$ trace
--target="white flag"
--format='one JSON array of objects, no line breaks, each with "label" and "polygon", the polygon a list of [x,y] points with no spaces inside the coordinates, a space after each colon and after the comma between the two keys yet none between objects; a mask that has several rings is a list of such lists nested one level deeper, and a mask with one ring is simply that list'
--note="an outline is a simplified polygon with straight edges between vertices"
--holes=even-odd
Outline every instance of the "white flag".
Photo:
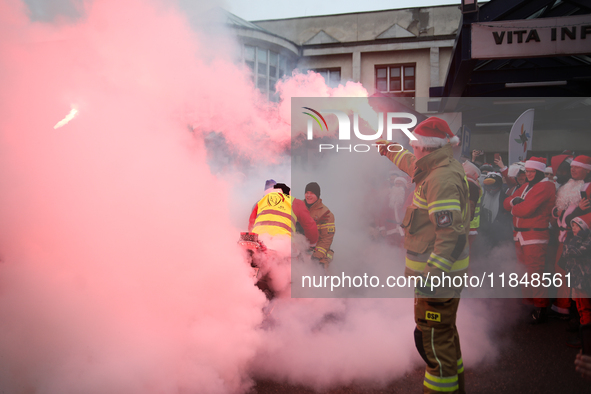
[{"label": "white flag", "polygon": [[527,156],[527,151],[532,149],[534,114],[534,109],[529,109],[522,113],[513,125],[510,133],[508,151],[509,160],[508,165],[518,161],[525,161]]}]

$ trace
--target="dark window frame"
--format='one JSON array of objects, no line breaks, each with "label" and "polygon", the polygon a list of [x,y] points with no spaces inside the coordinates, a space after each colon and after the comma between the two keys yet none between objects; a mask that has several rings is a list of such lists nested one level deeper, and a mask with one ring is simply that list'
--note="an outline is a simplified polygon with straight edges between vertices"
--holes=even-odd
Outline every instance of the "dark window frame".
[{"label": "dark window frame", "polygon": [[[375,66],[374,77],[375,82],[374,86],[376,91],[384,94],[410,97],[414,97],[416,92],[416,63],[403,63],[399,64],[383,64]],[[399,69],[398,77],[393,70],[394,70]],[[386,74],[385,77],[383,71],[380,74],[380,70],[385,70]],[[409,83],[413,87],[409,89]]]},{"label": "dark window frame", "polygon": [[[341,84],[342,76],[341,67],[329,67],[327,68],[320,68],[310,69],[310,70],[322,75],[324,77],[326,85],[332,88],[336,88],[337,87]],[[337,71],[338,73],[338,80],[333,80],[331,77],[331,73],[335,73],[335,75]],[[324,73],[326,73],[326,76],[324,76]]]}]

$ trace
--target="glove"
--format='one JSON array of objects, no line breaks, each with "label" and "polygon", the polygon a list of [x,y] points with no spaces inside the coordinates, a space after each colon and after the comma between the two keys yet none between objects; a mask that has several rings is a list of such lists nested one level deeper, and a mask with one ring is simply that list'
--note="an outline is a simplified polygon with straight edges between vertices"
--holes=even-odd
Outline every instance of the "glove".
[{"label": "glove", "polygon": [[394,144],[392,142],[385,140],[380,140],[376,141],[376,143],[378,146],[378,150],[381,156],[386,156],[386,155],[388,152],[387,147],[392,144]]},{"label": "glove", "polygon": [[313,255],[312,253],[312,258],[314,258],[319,260],[326,256],[325,255],[325,254],[317,250],[314,250]]},{"label": "glove", "polygon": [[512,207],[513,206],[514,206],[524,201],[525,200],[520,197],[515,197],[515,198],[511,200]]}]

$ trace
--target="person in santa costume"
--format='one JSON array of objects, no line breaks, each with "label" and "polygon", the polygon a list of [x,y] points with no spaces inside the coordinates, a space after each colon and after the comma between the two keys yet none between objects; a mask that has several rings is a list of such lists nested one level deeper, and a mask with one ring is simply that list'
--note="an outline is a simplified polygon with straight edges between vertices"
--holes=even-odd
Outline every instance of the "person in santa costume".
[{"label": "person in santa costume", "polygon": [[507,196],[511,195],[522,185],[527,181],[525,174],[525,163],[521,161],[513,163],[509,167],[505,166],[500,155],[494,159],[494,163],[500,168],[500,172],[504,180],[508,187],[506,191]]},{"label": "person in santa costume", "polygon": [[[525,171],[528,182],[523,185],[504,201],[504,208],[513,215],[513,223],[514,229],[513,234],[518,260],[526,267],[529,280],[531,280],[533,274],[538,273],[542,277],[544,271],[546,250],[549,239],[549,225],[551,217],[551,211],[555,204],[555,186],[545,178],[544,173],[546,166],[546,158],[533,157],[525,162]],[[549,305],[549,300],[547,296],[547,288],[540,286],[536,287],[521,286],[525,304],[533,304],[534,308],[531,313],[531,323],[536,324],[544,322],[546,318],[546,310]]]},{"label": "person in santa costume", "polygon": [[[564,276],[565,271],[557,264],[562,254],[565,240],[567,236],[568,232],[572,231],[570,224],[573,219],[582,215],[588,212],[590,207],[589,200],[591,196],[591,157],[580,155],[575,158],[570,164],[570,168],[571,178],[566,181],[560,188],[557,193],[556,204],[552,212],[553,219],[556,219],[559,230],[558,245],[555,270]],[[570,290],[564,282],[563,285],[557,289],[557,298],[551,308],[555,316],[566,320],[569,316],[571,302],[570,295]]]},{"label": "person in santa costume", "polygon": [[559,186],[561,186],[568,182],[571,177],[570,165],[573,159],[574,158],[572,154],[563,152],[563,154],[552,157],[551,161],[551,165],[554,175]]},{"label": "person in santa costume", "polygon": [[[591,325],[591,301],[588,296],[591,295],[591,238],[590,234],[591,218],[591,213],[589,213],[571,220],[572,233],[568,234],[564,242],[564,246],[562,255],[559,261],[560,266],[570,275],[570,284],[573,300],[575,301],[580,318],[580,326],[587,326]],[[572,347],[581,348],[581,336],[570,337],[566,344]]]}]

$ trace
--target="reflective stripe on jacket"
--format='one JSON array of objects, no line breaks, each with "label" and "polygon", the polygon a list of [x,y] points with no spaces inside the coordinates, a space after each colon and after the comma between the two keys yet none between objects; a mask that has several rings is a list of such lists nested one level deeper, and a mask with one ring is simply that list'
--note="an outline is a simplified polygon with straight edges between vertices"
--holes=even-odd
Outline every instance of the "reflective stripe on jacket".
[{"label": "reflective stripe on jacket", "polygon": [[315,249],[318,258],[325,257],[330,260],[332,260],[333,256],[332,250],[330,249],[335,235],[335,221],[334,214],[322,203],[322,199],[319,198],[316,202],[309,207],[310,214],[316,223],[318,229],[319,237]]},{"label": "reflective stripe on jacket", "polygon": [[257,204],[257,213],[252,230],[254,233],[261,234],[277,235],[282,234],[291,235],[295,228],[295,224],[297,220],[292,210],[292,204],[293,198],[278,191],[266,194]]},{"label": "reflective stripe on jacket", "polygon": [[404,246],[407,250],[407,273],[413,274],[424,270],[438,274],[435,270],[458,273],[467,269],[469,261],[468,256],[469,249],[467,238],[470,228],[470,214],[468,184],[462,165],[454,159],[451,145],[448,144],[417,160],[408,150],[387,153],[388,158],[398,167],[410,176],[416,185],[412,205],[408,207],[402,225],[405,230],[405,241]]}]

